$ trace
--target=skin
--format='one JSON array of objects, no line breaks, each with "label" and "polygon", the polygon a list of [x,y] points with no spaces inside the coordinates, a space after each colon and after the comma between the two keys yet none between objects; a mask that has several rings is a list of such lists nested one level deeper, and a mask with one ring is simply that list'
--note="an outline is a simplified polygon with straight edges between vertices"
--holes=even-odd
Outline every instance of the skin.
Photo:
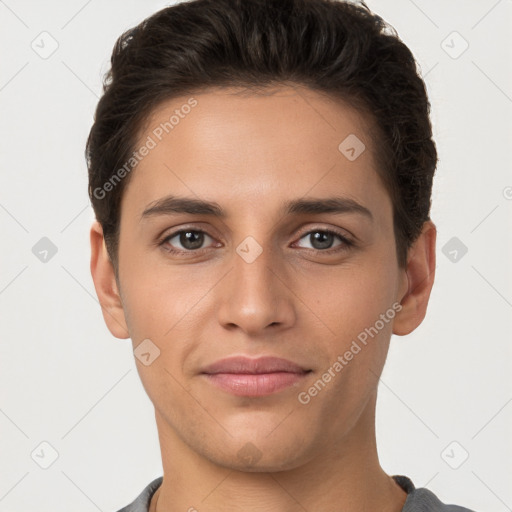
[{"label": "skin", "polygon": [[[141,381],[154,405],[165,479],[150,503],[152,511],[235,511],[295,512],[299,510],[400,512],[407,495],[379,465],[375,436],[375,409],[378,381],[387,355],[391,334],[406,335],[423,321],[434,279],[436,229],[431,220],[425,223],[421,234],[409,251],[406,269],[398,266],[393,229],[391,200],[379,177],[370,132],[373,121],[346,104],[302,87],[281,85],[269,94],[241,94],[236,89],[212,89],[193,96],[199,104],[138,164],[124,192],[121,207],[118,281],[105,246],[101,227],[96,221],[91,228],[91,272],[106,324],[116,338],[131,338],[134,348],[149,337],[161,353],[148,367],[135,359]],[[213,386],[200,373],[204,366],[231,355],[272,355],[288,359],[312,370],[300,384],[265,397],[237,397]],[[401,309],[306,406],[296,396],[313,385],[364,330],[374,324],[395,303],[401,303]],[[281,210],[286,201],[302,198],[324,199],[335,195],[349,198],[371,210],[373,220],[355,212],[286,214]],[[221,219],[205,214],[170,213],[141,217],[144,211],[169,194],[216,202],[227,214]],[[207,232],[201,249],[173,255],[165,249],[188,250],[178,237],[159,242],[182,227]],[[158,106],[140,137],[141,144],[154,129],[190,98],[184,96]],[[334,235],[330,255],[312,240],[311,232],[335,229],[356,245],[347,246]],[[349,134],[356,134],[367,149],[351,162],[337,148]],[[262,247],[262,253],[250,264],[235,249],[249,235]],[[251,462],[238,453],[246,445],[257,454]]]}]

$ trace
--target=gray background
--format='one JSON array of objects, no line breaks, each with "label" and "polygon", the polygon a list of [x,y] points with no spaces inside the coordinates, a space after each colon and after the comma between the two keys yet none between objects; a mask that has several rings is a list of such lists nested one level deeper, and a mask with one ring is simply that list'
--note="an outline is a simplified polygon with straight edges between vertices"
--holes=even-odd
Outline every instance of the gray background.
[{"label": "gray background", "polygon": [[[1,328],[0,365],[0,511],[114,511],[130,502],[162,469],[152,406],[139,381],[129,340],[113,339],[104,324],[89,272],[88,230],[94,216],[88,200],[84,146],[113,44],[120,33],[169,3],[161,1],[92,0],[48,1],[0,0],[0,221],[1,225],[0,296]],[[511,314],[512,310],[511,233],[512,224],[511,123],[512,95],[511,48],[512,1],[374,0],[367,4],[392,25],[417,57],[430,94],[435,135],[440,158],[434,189],[432,217],[438,228],[437,275],[426,320],[408,337],[393,337],[389,357],[381,379],[377,415],[377,437],[382,466],[390,474],[407,474],[418,487],[427,486],[444,501],[488,512],[512,510],[512,449]]]}]

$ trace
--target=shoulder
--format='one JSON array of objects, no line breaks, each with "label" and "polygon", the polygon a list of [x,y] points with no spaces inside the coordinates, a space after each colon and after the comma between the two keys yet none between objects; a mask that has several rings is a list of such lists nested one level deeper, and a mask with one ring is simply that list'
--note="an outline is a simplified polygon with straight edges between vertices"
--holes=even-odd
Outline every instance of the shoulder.
[{"label": "shoulder", "polygon": [[429,490],[424,488],[420,488],[415,490],[409,494],[403,507],[402,512],[474,512],[474,511],[459,505],[450,504],[446,504],[440,501],[438,497],[434,493]]},{"label": "shoulder", "polygon": [[[425,488],[416,488],[412,482],[408,477],[401,475],[392,476],[398,484],[407,492],[407,497],[402,512],[476,512],[472,510],[458,505],[442,503],[439,499],[433,492]],[[158,477],[145,487],[133,502],[118,511],[119,512],[148,512],[151,499],[154,494],[163,481],[163,477]]]},{"label": "shoulder", "polygon": [[458,505],[444,503],[431,491],[425,488],[416,488],[412,482],[408,477],[401,475],[392,476],[398,484],[407,492],[407,498],[402,509],[402,512],[476,512],[472,510]]},{"label": "shoulder", "polygon": [[154,494],[162,482],[164,477],[158,477],[145,487],[141,493],[137,497],[133,502],[118,511],[119,512],[148,512],[151,499]]}]

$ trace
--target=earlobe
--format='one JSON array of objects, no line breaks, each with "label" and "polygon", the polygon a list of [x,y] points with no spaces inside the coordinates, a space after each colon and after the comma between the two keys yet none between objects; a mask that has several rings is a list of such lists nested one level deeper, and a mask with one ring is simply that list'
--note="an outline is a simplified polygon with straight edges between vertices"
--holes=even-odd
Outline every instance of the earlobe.
[{"label": "earlobe", "polygon": [[409,251],[407,265],[405,270],[408,283],[408,288],[404,295],[397,298],[403,307],[395,317],[393,327],[393,334],[400,335],[407,335],[420,325],[425,316],[435,276],[436,258],[436,227],[430,219],[424,223],[421,233]]},{"label": "earlobe", "polygon": [[129,337],[126,321],[121,299],[117,285],[113,266],[108,254],[103,235],[103,230],[101,224],[95,221],[91,227],[90,233],[91,257],[90,268],[96,292],[102,311],[103,317],[108,328],[114,337],[125,339]]}]

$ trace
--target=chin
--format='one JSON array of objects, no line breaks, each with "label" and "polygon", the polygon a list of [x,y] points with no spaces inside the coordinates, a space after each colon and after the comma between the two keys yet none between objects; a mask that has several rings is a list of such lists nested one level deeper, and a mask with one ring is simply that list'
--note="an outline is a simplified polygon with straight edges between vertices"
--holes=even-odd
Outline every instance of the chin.
[{"label": "chin", "polygon": [[233,470],[247,472],[274,472],[292,470],[304,464],[309,460],[308,453],[313,451],[312,446],[309,450],[303,438],[295,440],[292,436],[269,438],[265,433],[258,436],[253,436],[226,440],[222,443],[225,449],[221,454],[215,449],[209,449],[207,456],[213,463]]}]

